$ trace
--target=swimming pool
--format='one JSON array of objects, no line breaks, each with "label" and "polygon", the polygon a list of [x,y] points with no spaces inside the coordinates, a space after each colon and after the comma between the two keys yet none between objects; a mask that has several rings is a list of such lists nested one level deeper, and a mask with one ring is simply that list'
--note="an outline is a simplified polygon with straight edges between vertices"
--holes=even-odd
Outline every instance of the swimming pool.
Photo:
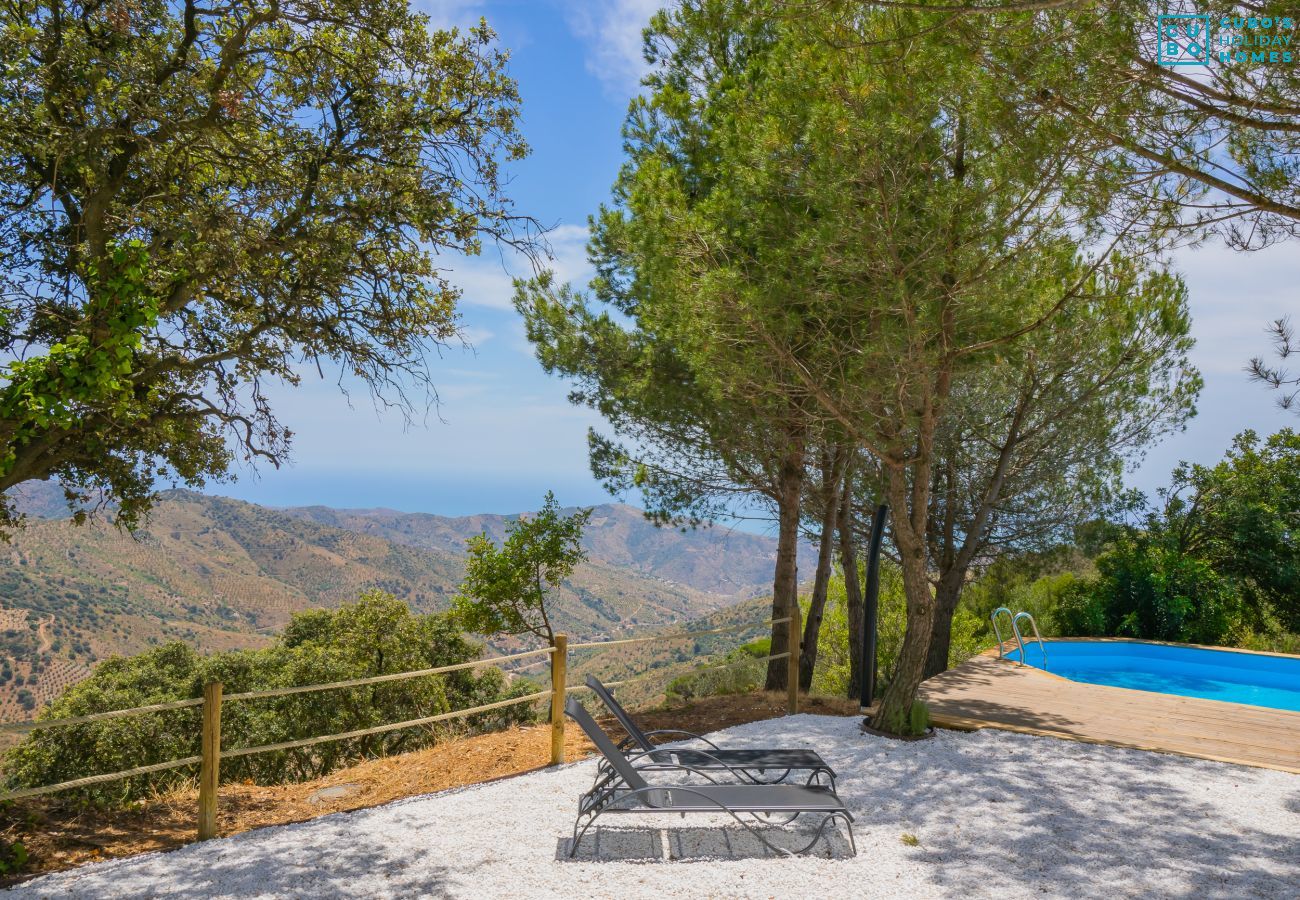
[{"label": "swimming pool", "polygon": [[[1300,658],[1130,641],[1049,641],[1045,642],[1048,672],[1076,681],[1289,710],[1300,711]],[[1044,669],[1042,651],[1036,642],[1027,644],[1025,663]],[[1019,649],[1007,654],[1008,658],[1019,660]]]}]

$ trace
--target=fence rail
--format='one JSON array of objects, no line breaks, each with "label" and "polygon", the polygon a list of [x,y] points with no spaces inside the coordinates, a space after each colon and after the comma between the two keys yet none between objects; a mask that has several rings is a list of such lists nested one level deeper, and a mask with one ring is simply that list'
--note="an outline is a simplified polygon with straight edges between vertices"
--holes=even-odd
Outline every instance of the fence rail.
[{"label": "fence rail", "polygon": [[187,758],[148,765],[122,771],[86,777],[56,784],[7,792],[0,794],[0,800],[9,800],[25,798],[104,783],[112,781],[201,763],[202,756],[192,756]]},{"label": "fence rail", "polygon": [[653,635],[637,638],[619,639],[603,641],[580,642],[568,645],[570,650],[585,649],[600,647],[607,647],[652,642],[667,642],[675,640],[707,635],[743,631],[759,627],[773,626],[788,623],[791,617],[785,617],[764,622],[753,623],[665,635]]},{"label": "fence rail", "polygon": [[82,724],[102,720],[163,711],[201,706],[204,702],[202,698],[162,703],[139,707],[108,711],[69,718],[0,724],[0,733],[23,732],[49,728]]},{"label": "fence rail", "polygon": [[224,696],[226,701],[237,701],[279,697],[300,693],[321,691],[395,681],[481,667],[493,663],[554,653],[553,648],[548,647],[535,650],[433,668],[319,684],[298,686],[232,694]]},{"label": "fence rail", "polygon": [[[692,676],[701,673],[719,671],[788,658],[791,654],[787,651],[782,653],[759,657],[747,658],[724,664],[699,667],[683,674]],[[657,677],[663,677],[663,672],[653,671],[637,676],[617,681],[601,682],[607,687],[616,687]],[[566,685],[566,690],[570,692],[590,690],[586,685]]]},{"label": "fence rail", "polygon": [[[554,646],[445,666],[341,681],[222,695],[222,686],[218,681],[205,686],[204,697],[71,717],[0,725],[0,733],[26,732],[187,708],[202,707],[201,754],[39,787],[0,792],[0,801],[34,797],[189,766],[200,765],[198,837],[202,841],[215,836],[220,760],[305,747],[437,723],[525,703],[551,701],[551,763],[564,762],[564,701],[566,692],[589,690],[585,685],[567,685],[568,651],[677,640],[787,624],[790,649],[781,653],[695,669],[691,674],[788,659],[788,712],[797,712],[800,618],[797,608],[791,615],[755,623],[636,638],[568,644],[566,635],[556,634]],[[220,721],[222,704],[367,685],[437,675],[541,655],[550,656],[551,689],[469,708],[356,730],[251,747],[222,749]],[[612,687],[664,674],[652,672],[608,684]]]},{"label": "fence rail", "polygon": [[260,753],[299,748],[328,742],[365,736],[413,727],[426,725],[529,702],[533,702],[549,698],[552,692],[547,690],[528,695],[473,707],[395,723],[391,723],[364,729],[284,742],[220,751],[220,759],[230,759]]}]

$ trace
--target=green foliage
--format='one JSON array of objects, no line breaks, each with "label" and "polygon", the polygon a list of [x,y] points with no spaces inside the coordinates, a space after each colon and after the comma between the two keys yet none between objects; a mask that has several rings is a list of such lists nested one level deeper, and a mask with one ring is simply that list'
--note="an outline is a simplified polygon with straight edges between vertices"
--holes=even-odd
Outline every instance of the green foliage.
[{"label": "green foliage", "polygon": [[[967,45],[973,53],[972,63],[999,75],[998,89],[1019,106],[1025,119],[1061,115],[1112,141],[1117,151],[1107,164],[1129,171],[1132,184],[1140,190],[1157,181],[1169,202],[1181,206],[1182,224],[1200,234],[1219,232],[1234,246],[1260,247],[1300,236],[1300,179],[1295,178],[1300,155],[1298,108],[1291,100],[1300,95],[1300,66],[1243,55],[1230,61],[1215,60],[1189,79],[1181,68],[1153,64],[1152,32],[1145,26],[1155,14],[1177,12],[1206,14],[1217,25],[1221,17],[1244,16],[1275,25],[1285,16],[1295,17],[1295,5],[1284,0],[1265,0],[1245,8],[1234,3],[1208,2],[1157,5],[1144,0],[1120,0],[1103,4],[959,4],[943,8],[976,11],[973,22],[943,28],[945,38]],[[1055,49],[1050,55],[1035,52],[1049,42]],[[1211,56],[1225,49],[1216,39]],[[1276,29],[1282,40],[1295,32]]]},{"label": "green foliage", "polygon": [[403,0],[336,0],[290,5],[241,0],[229,4],[19,2],[0,10],[0,334],[0,527],[13,524],[3,493],[23,481],[51,478],[64,484],[71,501],[105,491],[128,526],[144,512],[159,478],[196,484],[225,474],[236,455],[280,463],[292,436],[278,421],[266,397],[268,383],[297,384],[302,361],[335,362],[347,382],[368,388],[410,412],[428,387],[427,348],[455,337],[457,293],[433,261],[440,251],[477,253],[485,236],[530,244],[502,191],[501,164],[528,151],[516,128],[519,97],[490,29],[438,30]]},{"label": "green foliage", "polygon": [[1202,560],[1236,589],[1253,616],[1275,615],[1285,628],[1300,633],[1300,493],[1300,433],[1285,428],[1264,440],[1248,430],[1235,437],[1223,461],[1212,467],[1182,464],[1174,471],[1162,513],[1148,521],[1148,530],[1160,535],[1181,555]]},{"label": "green foliage", "polygon": [[913,735],[925,734],[930,724],[930,717],[928,705],[922,701],[918,700],[912,704],[909,716],[909,733]]},{"label": "green foliage", "polygon": [[1163,492],[1164,506],[1147,514],[1141,526],[1119,530],[1096,560],[1097,576],[1072,585],[1062,596],[1058,616],[1063,634],[1114,635],[1194,643],[1235,644],[1244,641],[1269,643],[1266,634],[1286,642],[1285,633],[1300,631],[1300,544],[1295,538],[1300,520],[1300,436],[1286,428],[1262,442],[1251,430],[1236,437],[1225,459],[1214,467],[1182,464],[1173,472],[1171,487]]},{"label": "green foliage", "polygon": [[850,667],[847,605],[842,575],[833,575],[827,587],[827,598],[818,639],[817,657],[811,689],[814,694],[846,696],[850,676]]},{"label": "green foliage", "polygon": [[19,841],[0,841],[0,876],[8,876],[20,873],[28,863],[29,855],[23,843]]},{"label": "green foliage", "polygon": [[[465,639],[447,615],[413,615],[405,605],[382,593],[373,591],[335,610],[313,610],[298,614],[268,649],[201,655],[177,641],[140,655],[106,659],[89,678],[71,688],[42,713],[41,718],[61,718],[202,696],[203,684],[219,679],[226,694],[352,679],[455,664],[479,657],[481,647]],[[472,670],[370,685],[223,704],[223,747],[230,749],[356,730],[482,704],[536,690],[522,679],[507,687],[501,671],[491,667],[477,674]],[[191,756],[199,753],[200,710],[192,708],[114,719],[35,732],[5,756],[5,773],[10,786],[36,786]],[[223,780],[274,783],[313,778],[360,759],[419,749],[458,727],[485,731],[532,718],[527,704],[477,715],[445,728],[411,728],[291,750],[246,756],[222,762]],[[193,774],[181,768],[78,790],[76,796],[95,803],[122,803],[186,781]]]},{"label": "green foliage", "polygon": [[[759,661],[770,654],[771,638],[761,638],[745,644],[729,652],[720,660],[714,660],[696,671],[674,678],[667,687],[665,693],[669,702],[681,702],[702,697],[722,695],[751,693],[761,689],[766,672],[767,664]],[[730,668],[713,668],[724,665]]]},{"label": "green foliage", "polygon": [[1160,640],[1207,644],[1230,643],[1229,631],[1244,613],[1238,593],[1204,561],[1179,554],[1141,534],[1121,541],[1097,559],[1098,577],[1075,586],[1057,611],[1061,634],[1089,636],[1124,636]]},{"label": "green foliage", "polygon": [[925,734],[929,726],[930,720],[928,706],[922,701],[915,699],[907,709],[899,712],[893,712],[886,710],[882,730],[892,734],[904,736],[919,736]]},{"label": "green foliage", "polygon": [[1023,610],[1031,613],[1044,636],[1074,633],[1064,629],[1060,619],[1062,605],[1073,601],[1079,584],[1096,571],[1092,562],[1070,547],[1063,547],[1053,551],[1002,556],[963,589],[961,607],[972,614],[982,632],[992,635],[988,625],[991,613],[1001,606],[1016,612]]},{"label": "green foliage", "polygon": [[45,352],[11,362],[0,375],[0,419],[6,423],[10,441],[0,462],[0,478],[10,473],[17,458],[16,450],[51,430],[73,428],[87,408],[106,409],[125,423],[145,415],[126,376],[132,373],[134,357],[143,345],[142,331],[156,326],[160,299],[149,290],[147,253],[141,241],[132,240],[109,247],[101,273],[98,262],[89,264],[89,276],[95,284],[92,301],[87,304],[82,331],[70,333]]},{"label": "green foliage", "polygon": [[[831,577],[818,645],[817,665],[813,681],[813,692],[837,697],[846,695],[850,677],[847,600],[842,574],[836,573]],[[877,645],[878,677],[877,690],[881,693],[892,679],[907,627],[906,602],[901,573],[896,564],[884,559],[881,566],[878,608],[878,641]],[[990,641],[978,615],[964,604],[958,607],[953,617],[949,664],[954,666],[989,647]],[[865,583],[864,571],[860,579]]]},{"label": "green foliage", "polygon": [[534,634],[552,643],[555,631],[547,608],[547,594],[571,576],[575,567],[587,557],[582,542],[583,532],[592,514],[592,509],[580,510],[568,516],[562,515],[553,493],[548,491],[542,509],[532,516],[522,517],[509,524],[504,544],[499,548],[484,534],[469,538],[466,576],[453,603],[453,615],[466,629],[479,634]]}]

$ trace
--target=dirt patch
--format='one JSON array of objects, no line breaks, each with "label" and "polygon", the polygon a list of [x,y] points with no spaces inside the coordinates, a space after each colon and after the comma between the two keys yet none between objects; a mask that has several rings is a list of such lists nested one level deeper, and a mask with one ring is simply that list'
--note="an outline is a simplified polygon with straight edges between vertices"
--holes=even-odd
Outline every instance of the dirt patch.
[{"label": "dirt patch", "polygon": [[[550,758],[550,727],[541,725],[454,740],[417,752],[367,761],[312,781],[281,785],[223,784],[220,791],[219,833],[230,835],[262,827],[302,821],[326,814],[381,805],[394,800],[507,777],[542,768]],[[47,799],[19,802],[0,813],[0,836],[7,841],[22,841],[32,861],[22,878],[70,868],[88,862],[176,848],[195,840],[197,791],[179,791],[124,811],[72,810]],[[751,694],[700,699],[679,707],[637,713],[637,719],[647,730],[672,727],[703,733],[785,714],[784,694]],[[801,699],[801,711],[825,715],[856,715],[857,703],[836,698],[811,697]],[[594,750],[571,722],[566,730],[566,755],[569,760],[582,759]],[[624,734],[612,720],[601,719],[604,728],[618,738]]]}]

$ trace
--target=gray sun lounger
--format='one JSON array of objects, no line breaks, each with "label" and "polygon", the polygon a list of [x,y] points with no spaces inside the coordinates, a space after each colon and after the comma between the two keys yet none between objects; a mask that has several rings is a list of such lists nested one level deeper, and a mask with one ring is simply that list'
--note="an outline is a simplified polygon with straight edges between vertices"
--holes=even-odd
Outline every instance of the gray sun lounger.
[{"label": "gray sun lounger", "polygon": [[[615,813],[727,813],[774,853],[796,855],[806,853],[821,840],[828,824],[840,820],[844,821],[853,855],[856,851],[852,828],[853,817],[831,787],[822,785],[762,784],[717,784],[705,772],[681,764],[676,771],[700,777],[703,783],[648,783],[633,763],[640,754],[627,758],[574,697],[566,701],[566,712],[583,730],[600,752],[609,769],[580,800],[569,857],[576,855],[580,841],[601,815]],[[781,824],[787,824],[803,814],[820,814],[822,818],[810,842],[795,852],[775,846],[742,816],[752,818],[757,825],[770,825],[759,816],[789,816]]]},{"label": "gray sun lounger", "polygon": [[[636,750],[646,755],[637,767],[643,771],[659,768],[675,768],[682,765],[705,771],[729,771],[741,781],[756,784],[773,784],[782,782],[793,772],[808,772],[807,784],[817,783],[825,775],[833,789],[835,782],[835,773],[816,751],[808,749],[723,749],[700,735],[675,729],[643,731],[605,685],[593,676],[587,675],[586,684],[626,731],[629,737],[617,746],[623,751]],[[707,751],[680,748],[657,748],[651,737],[677,735],[702,742],[711,748]],[[771,772],[780,772],[776,777],[768,777]]]}]

